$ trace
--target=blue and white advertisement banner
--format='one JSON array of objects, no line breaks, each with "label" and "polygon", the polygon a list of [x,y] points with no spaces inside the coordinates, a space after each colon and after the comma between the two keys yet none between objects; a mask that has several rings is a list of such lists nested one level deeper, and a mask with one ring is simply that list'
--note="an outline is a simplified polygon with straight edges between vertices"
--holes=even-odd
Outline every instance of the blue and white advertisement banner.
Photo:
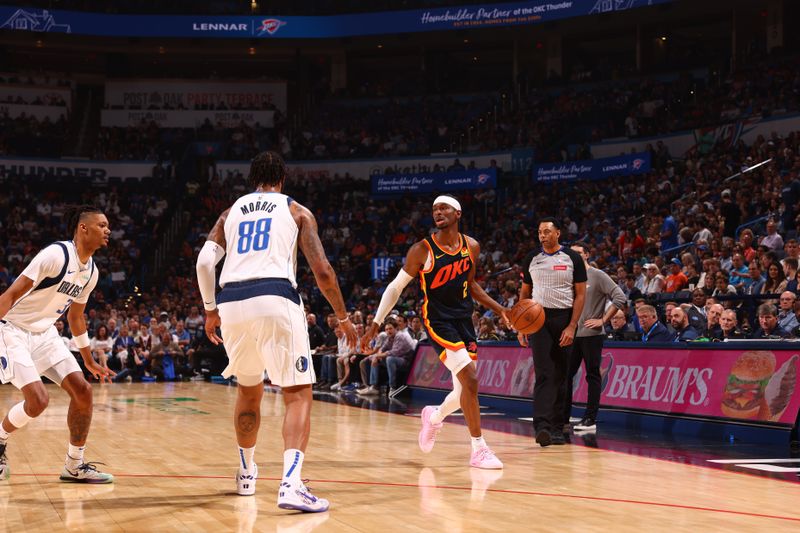
[{"label": "blue and white advertisement banner", "polygon": [[206,81],[175,79],[129,79],[108,81],[105,86],[105,104],[110,109],[178,109],[193,110],[197,109],[234,110],[238,109],[255,110],[268,109],[272,106],[285,112],[287,103],[287,86],[285,82],[220,81]]},{"label": "blue and white advertisement banner", "polygon": [[263,127],[270,128],[274,126],[274,111],[185,111],[175,110],[155,111],[103,110],[101,114],[101,127],[121,127],[138,126],[143,122],[147,123],[154,122],[160,127],[177,128],[196,128],[202,126],[207,119],[214,126],[219,125],[225,128],[236,128],[242,123],[252,127],[257,124]]},{"label": "blue and white advertisement banner", "polygon": [[156,162],[134,161],[115,162],[105,161],[78,160],[40,159],[0,158],[0,178],[34,177],[39,178],[83,178],[89,180],[101,182],[111,177],[124,179],[150,177]]},{"label": "blue and white advertisement banner", "polygon": [[557,182],[575,180],[600,180],[618,176],[634,175],[649,172],[651,168],[651,160],[649,152],[638,153],[592,160],[567,162],[535,166],[533,175],[534,181],[538,183]]},{"label": "blue and white advertisement banner", "polygon": [[371,259],[371,280],[385,280],[389,275],[393,267],[398,264],[402,264],[404,258],[400,257],[379,257]]},{"label": "blue and white advertisement banner", "polygon": [[308,39],[453,30],[533,24],[574,17],[591,16],[672,2],[674,0],[532,0],[534,1],[400,11],[321,16],[212,16],[190,15],[121,15],[40,9],[0,5],[0,29],[40,32],[52,32],[107,36],[259,38],[299,38]]},{"label": "blue and white advertisement banner", "polygon": [[451,171],[447,172],[376,175],[371,177],[371,190],[373,196],[387,196],[409,194],[422,194],[451,191],[496,188],[496,171],[493,167],[486,169]]},{"label": "blue and white advertisement banner", "polygon": [[30,105],[24,104],[14,104],[0,103],[0,116],[7,116],[11,118],[18,118],[23,115],[30,117],[34,117],[40,121],[47,119],[52,122],[58,121],[63,116],[66,120],[68,117],[68,108],[64,106]]}]

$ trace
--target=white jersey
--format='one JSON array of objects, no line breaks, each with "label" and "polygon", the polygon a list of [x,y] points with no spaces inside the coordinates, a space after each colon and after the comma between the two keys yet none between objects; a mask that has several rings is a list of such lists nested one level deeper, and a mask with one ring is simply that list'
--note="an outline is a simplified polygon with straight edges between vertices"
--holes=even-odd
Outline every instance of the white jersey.
[{"label": "white jersey", "polygon": [[220,278],[220,286],[224,287],[227,283],[269,278],[287,279],[296,288],[297,243],[299,229],[290,211],[291,198],[280,193],[272,192],[254,192],[241,197],[232,205],[225,222],[224,229],[227,246],[224,264]]},{"label": "white jersey", "polygon": [[3,319],[17,327],[35,333],[41,333],[51,327],[73,302],[85,304],[97,283],[99,275],[92,258],[85,264],[81,264],[74,243],[70,241],[60,241],[47,246],[41,250],[24,270],[21,275],[33,280],[33,287],[15,303]]}]

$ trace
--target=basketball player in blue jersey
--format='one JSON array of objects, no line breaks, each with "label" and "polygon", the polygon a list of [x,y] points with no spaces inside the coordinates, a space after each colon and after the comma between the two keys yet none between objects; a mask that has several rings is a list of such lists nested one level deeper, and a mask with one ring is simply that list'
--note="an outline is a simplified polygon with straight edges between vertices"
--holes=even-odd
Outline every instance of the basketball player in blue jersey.
[{"label": "basketball player in blue jersey", "polygon": [[[330,507],[327,500],[313,496],[301,479],[304,454],[309,439],[312,385],[315,381],[304,308],[296,287],[296,258],[298,245],[303,252],[322,292],[332,307],[350,347],[356,347],[357,336],[346,310],[335,272],[329,263],[318,235],[317,222],[309,210],[281,193],[287,172],[282,158],[276,152],[262,152],[253,159],[248,178],[254,192],[241,197],[219,217],[198,257],[197,266],[198,283],[206,311],[205,332],[214,344],[224,343],[230,361],[222,376],[236,376],[238,384],[234,421],[239,450],[239,470],[236,476],[237,494],[253,496],[258,473],[253,457],[260,423],[260,405],[264,390],[263,377],[265,368],[273,384],[281,386],[286,409],[283,426],[284,450],[284,469],[278,497],[278,507],[306,512],[324,512]],[[220,281],[221,293],[215,296],[215,265],[225,256]],[[215,331],[220,326],[222,338]]]},{"label": "basketball player in blue jersey", "polygon": [[70,434],[67,455],[60,479],[66,482],[93,483],[113,483],[113,476],[99,471],[94,464],[84,462],[84,449],[93,413],[92,389],[71,352],[65,347],[54,324],[65,312],[76,345],[79,349],[87,370],[101,382],[114,376],[113,372],[95,362],[91,355],[84,312],[88,299],[98,280],[98,271],[91,256],[98,250],[107,245],[110,233],[108,220],[102,212],[92,206],[79,206],[69,210],[64,217],[73,240],[56,242],[41,250],[0,298],[0,381],[12,384],[22,392],[24,400],[12,406],[0,425],[0,481],[8,479],[10,471],[5,452],[10,434],[23,427],[44,411],[49,401],[48,393],[39,376],[45,375],[70,395],[67,423]]},{"label": "basketball player in blue jersey", "polygon": [[382,297],[373,322],[362,339],[362,349],[377,335],[380,326],[410,281],[418,275],[424,295],[422,318],[432,344],[441,360],[452,373],[453,389],[439,407],[427,406],[422,410],[422,428],[419,435],[419,446],[424,453],[429,453],[434,446],[436,435],[442,427],[444,418],[461,407],[472,438],[471,466],[486,469],[501,469],[503,465],[486,444],[481,431],[476,364],[477,340],[471,320],[474,304],[473,299],[499,316],[507,323],[506,309],[492,299],[474,279],[480,247],[476,240],[459,232],[458,226],[461,215],[461,204],[451,196],[438,196],[433,204],[433,219],[439,231],[412,245],[407,255],[405,264],[396,277],[387,287]]}]

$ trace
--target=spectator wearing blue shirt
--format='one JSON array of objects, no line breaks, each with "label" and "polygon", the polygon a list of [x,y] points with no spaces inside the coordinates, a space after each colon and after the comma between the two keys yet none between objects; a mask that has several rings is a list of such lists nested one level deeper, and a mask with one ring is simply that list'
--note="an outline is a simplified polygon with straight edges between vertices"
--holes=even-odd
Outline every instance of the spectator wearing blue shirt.
[{"label": "spectator wearing blue shirt", "polygon": [[635,311],[643,331],[642,342],[657,343],[655,342],[668,343],[673,342],[674,336],[658,319],[656,310],[653,306],[647,305],[642,305]]},{"label": "spectator wearing blue shirt", "polygon": [[696,329],[689,324],[689,320],[687,314],[682,308],[678,306],[673,309],[669,318],[671,324],[676,333],[675,342],[684,342],[696,340],[700,335]]},{"label": "spectator wearing blue shirt", "polygon": [[661,231],[661,252],[678,246],[678,226],[673,216],[665,209],[663,212],[665,216]]},{"label": "spectator wearing blue shirt", "polygon": [[732,268],[730,272],[729,283],[731,285],[739,292],[744,292],[744,290],[752,281],[749,275],[749,268],[744,263],[744,256],[740,253],[735,253],[732,259]]},{"label": "spectator wearing blue shirt", "polygon": [[790,337],[790,333],[781,328],[778,324],[778,313],[776,307],[768,302],[759,306],[757,314],[760,327],[754,332],[751,338],[755,339],[778,338],[786,338]]}]

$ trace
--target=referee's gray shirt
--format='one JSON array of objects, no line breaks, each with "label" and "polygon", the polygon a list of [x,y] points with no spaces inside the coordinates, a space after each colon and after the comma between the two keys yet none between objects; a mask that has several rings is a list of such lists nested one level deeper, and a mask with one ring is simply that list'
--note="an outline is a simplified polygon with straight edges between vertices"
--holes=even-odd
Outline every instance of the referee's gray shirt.
[{"label": "referee's gray shirt", "polygon": [[577,252],[563,246],[552,255],[542,251],[537,254],[531,253],[524,262],[523,281],[532,286],[532,299],[540,304],[546,309],[572,309],[574,301],[574,284],[587,281],[586,269],[582,258]]},{"label": "referee's gray shirt", "polygon": [[626,296],[620,288],[605,272],[590,266],[587,270],[587,279],[585,302],[576,333],[576,337],[583,337],[604,335],[605,333],[602,327],[598,328],[587,328],[583,325],[586,320],[603,318],[606,308],[606,301],[610,300],[619,309],[623,309],[627,302]]}]

